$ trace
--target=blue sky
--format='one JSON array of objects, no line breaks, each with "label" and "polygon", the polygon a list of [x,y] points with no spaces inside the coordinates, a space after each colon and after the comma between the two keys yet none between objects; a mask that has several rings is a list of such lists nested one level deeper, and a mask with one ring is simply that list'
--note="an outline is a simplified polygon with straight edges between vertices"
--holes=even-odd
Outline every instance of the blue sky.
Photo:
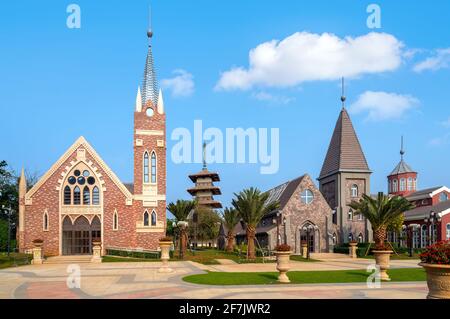
[{"label": "blue sky", "polygon": [[[317,179],[341,105],[339,73],[347,73],[360,61],[362,66],[347,78],[346,96],[352,119],[372,171],[372,191],[386,190],[386,176],[399,160],[400,135],[405,135],[406,160],[419,174],[419,188],[450,184],[450,171],[445,168],[450,152],[450,112],[448,108],[450,75],[450,39],[448,35],[450,24],[450,1],[434,1],[431,7],[424,1],[376,1],[381,9],[381,29],[368,29],[366,22],[368,1],[209,1],[153,0],[152,4],[154,37],[153,41],[154,55],[158,78],[169,80],[181,75],[174,70],[184,70],[188,84],[175,91],[168,80],[164,90],[168,135],[168,155],[174,143],[169,135],[177,126],[192,129],[194,120],[201,119],[204,127],[231,128],[280,128],[280,169],[276,175],[260,175],[260,165],[212,164],[210,168],[220,173],[223,194],[220,199],[228,206],[233,193],[249,186],[256,186],[264,190],[305,173]],[[0,12],[0,108],[3,120],[0,158],[7,160],[17,171],[23,166],[29,171],[43,174],[78,137],[83,135],[123,181],[131,181],[133,172],[132,159],[133,110],[137,87],[141,82],[147,48],[146,34],[149,1],[80,1],[16,1],[2,4]],[[202,169],[200,164],[174,164],[168,156],[168,200],[190,197],[185,190],[191,185],[187,175]],[[275,41],[271,48],[292,58],[293,72],[289,67],[290,59],[266,66],[264,60],[249,72],[249,51],[272,40],[285,41],[286,47]],[[305,62],[312,57],[304,54],[318,39],[336,41],[341,47],[341,63],[329,62],[334,57],[319,47],[313,57],[325,63],[305,65],[296,65],[300,56]],[[244,89],[233,83],[218,89],[222,73],[239,67],[249,78]],[[81,7],[81,29],[68,29],[66,8],[72,2]],[[373,31],[388,48],[378,61],[368,37]],[[352,46],[347,37],[362,39],[362,51]],[[365,61],[363,53],[373,50],[376,62]],[[366,71],[378,63],[387,65],[378,70]],[[303,50],[288,52],[292,42]],[[324,39],[323,32],[335,35]],[[299,38],[290,37],[297,32],[302,33]],[[288,85],[283,80],[293,77]]]}]

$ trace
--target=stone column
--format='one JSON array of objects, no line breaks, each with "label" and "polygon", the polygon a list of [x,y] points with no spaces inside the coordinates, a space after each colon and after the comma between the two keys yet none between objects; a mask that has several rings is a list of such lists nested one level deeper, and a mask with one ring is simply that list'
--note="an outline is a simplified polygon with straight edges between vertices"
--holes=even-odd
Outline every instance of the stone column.
[{"label": "stone column", "polygon": [[303,258],[307,258],[308,254],[308,250],[307,243],[302,243],[301,246],[302,252],[302,256]]},{"label": "stone column", "polygon": [[350,242],[349,245],[349,257],[352,258],[357,258],[357,243],[355,242]]},{"label": "stone column", "polygon": [[34,247],[32,251],[33,251],[33,258],[31,262],[34,265],[38,264],[42,264],[43,263],[42,254],[42,248],[41,246],[37,246],[35,247]]},{"label": "stone column", "polygon": [[99,242],[95,241],[94,243],[93,241],[93,255],[91,259],[91,262],[94,263],[100,263],[102,262],[101,253],[101,242]]}]

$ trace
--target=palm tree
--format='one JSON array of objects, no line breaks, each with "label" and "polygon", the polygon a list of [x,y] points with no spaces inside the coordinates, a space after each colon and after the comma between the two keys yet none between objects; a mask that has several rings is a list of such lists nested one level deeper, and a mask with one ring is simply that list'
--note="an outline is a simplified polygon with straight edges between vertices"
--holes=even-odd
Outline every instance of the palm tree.
[{"label": "palm tree", "polygon": [[187,239],[187,233],[186,229],[187,225],[187,219],[189,214],[197,205],[196,201],[186,200],[177,200],[177,203],[169,203],[167,209],[174,215],[175,219],[175,225],[179,228],[180,240],[180,258],[184,257],[186,251]]},{"label": "palm tree", "polygon": [[239,213],[240,216],[246,225],[247,240],[248,248],[248,259],[256,259],[255,246],[256,228],[263,216],[270,212],[275,210],[280,206],[278,201],[267,203],[269,193],[263,193],[258,189],[252,187],[244,190],[237,194],[235,192],[235,199],[232,200],[232,204]]},{"label": "palm tree", "polygon": [[240,216],[238,211],[236,209],[228,207],[224,209],[223,214],[223,224],[227,230],[227,242],[226,251],[228,252],[232,252],[233,250],[233,245],[235,236],[234,231],[235,226],[237,225],[240,220]]},{"label": "palm tree", "polygon": [[398,219],[404,212],[414,208],[414,205],[403,197],[399,196],[390,196],[386,195],[382,192],[379,192],[376,198],[363,194],[361,199],[357,202],[353,201],[348,205],[355,210],[355,214],[362,214],[371,224],[373,231],[375,245],[377,249],[383,250],[388,228],[393,226],[398,220]]}]

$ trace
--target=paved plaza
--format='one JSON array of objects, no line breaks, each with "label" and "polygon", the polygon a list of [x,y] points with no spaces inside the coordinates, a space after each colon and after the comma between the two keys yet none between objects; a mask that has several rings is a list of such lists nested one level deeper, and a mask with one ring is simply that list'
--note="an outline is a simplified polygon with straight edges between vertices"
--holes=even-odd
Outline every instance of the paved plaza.
[{"label": "paved plaza", "polygon": [[[233,286],[209,286],[192,284],[182,281],[183,277],[190,274],[202,274],[205,270],[238,272],[245,271],[275,271],[275,263],[263,264],[234,264],[207,266],[191,262],[174,262],[170,264],[174,271],[168,274],[158,272],[160,262],[117,262],[97,264],[80,263],[80,288],[69,288],[67,282],[72,283],[67,264],[50,264],[25,266],[0,270],[0,298],[30,299],[39,298],[109,298],[178,298],[182,299],[201,298],[280,298],[284,299],[293,298],[400,298],[422,299],[426,297],[427,291],[426,282],[382,283],[381,288],[369,289],[365,283],[345,284],[309,284]],[[356,260],[348,259],[341,259],[318,262],[292,262],[293,270],[301,271],[315,270],[364,269],[372,260],[360,259]],[[410,260],[392,261],[392,268],[417,267],[417,261]]]}]

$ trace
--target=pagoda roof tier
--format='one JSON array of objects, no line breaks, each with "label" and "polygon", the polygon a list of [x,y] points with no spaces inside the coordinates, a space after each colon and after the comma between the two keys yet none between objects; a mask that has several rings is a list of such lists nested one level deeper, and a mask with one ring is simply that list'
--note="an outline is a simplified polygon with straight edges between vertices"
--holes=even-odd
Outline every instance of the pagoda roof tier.
[{"label": "pagoda roof tier", "polygon": [[213,182],[220,181],[219,175],[215,172],[211,172],[206,169],[203,169],[203,170],[195,174],[189,175],[189,178],[195,183],[198,178],[207,177],[211,177]]},{"label": "pagoda roof tier", "polygon": [[199,206],[207,206],[215,208],[222,208],[222,204],[218,201],[212,200],[199,200],[198,203]]},{"label": "pagoda roof tier", "polygon": [[193,196],[195,196],[197,192],[207,191],[211,191],[213,195],[221,195],[221,191],[219,187],[215,186],[195,186],[195,187],[187,189],[188,192]]}]

